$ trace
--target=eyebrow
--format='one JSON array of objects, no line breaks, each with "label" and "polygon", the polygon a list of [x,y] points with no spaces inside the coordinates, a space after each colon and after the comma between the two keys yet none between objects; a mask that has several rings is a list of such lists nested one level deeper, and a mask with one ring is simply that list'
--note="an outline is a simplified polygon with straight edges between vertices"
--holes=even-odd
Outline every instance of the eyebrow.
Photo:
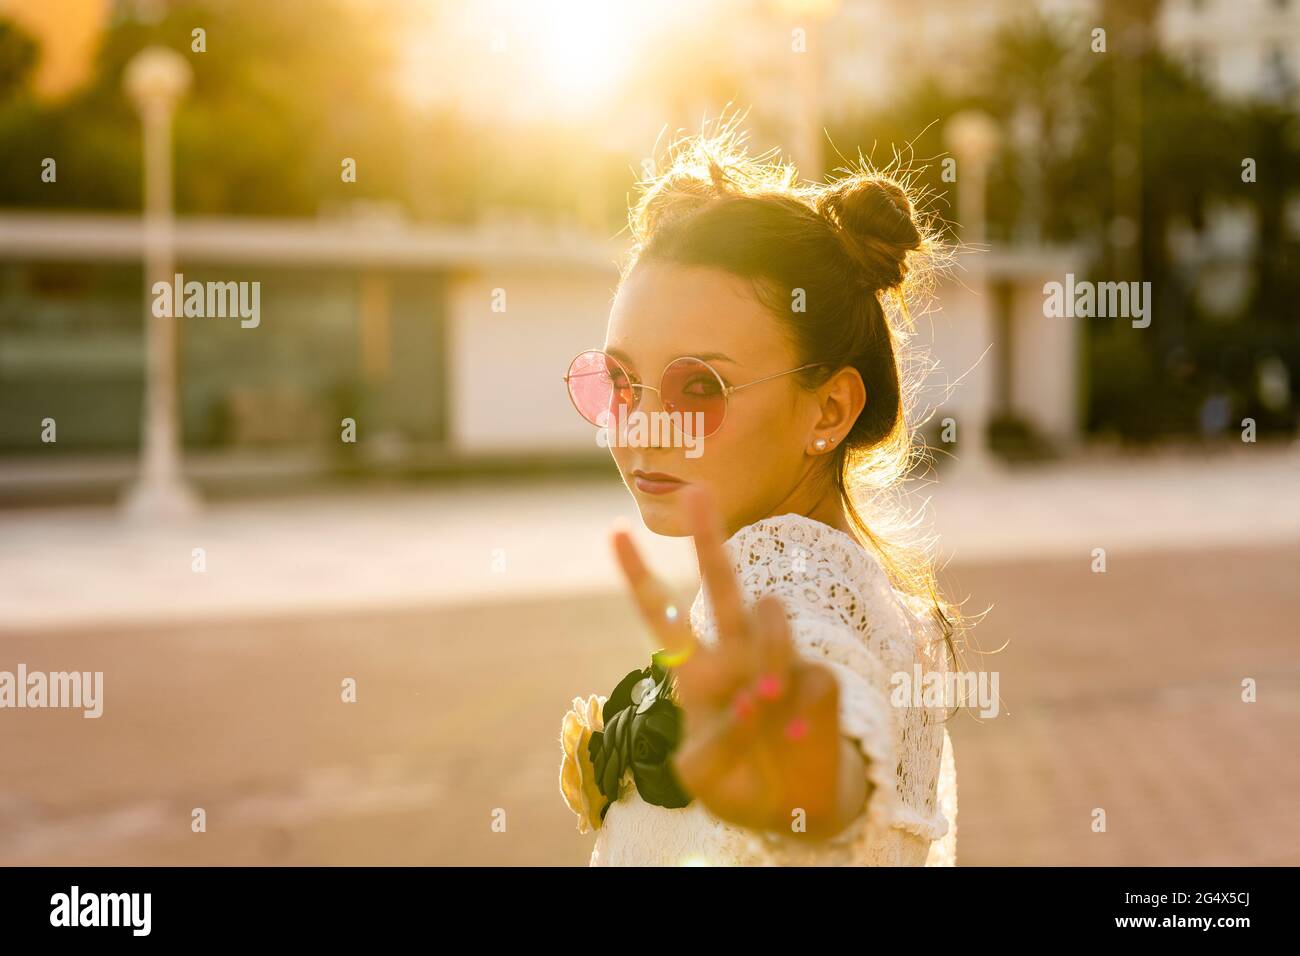
[{"label": "eyebrow", "polygon": [[[691,357],[706,361],[721,361],[736,365],[742,364],[722,353],[714,352],[684,352],[680,357]],[[629,356],[617,348],[605,348],[606,352],[627,365],[634,365]]]}]

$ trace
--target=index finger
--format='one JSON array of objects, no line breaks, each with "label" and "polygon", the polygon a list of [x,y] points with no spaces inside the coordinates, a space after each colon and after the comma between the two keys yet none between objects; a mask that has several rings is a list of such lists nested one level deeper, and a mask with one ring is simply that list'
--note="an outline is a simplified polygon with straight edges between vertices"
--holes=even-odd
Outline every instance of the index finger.
[{"label": "index finger", "polygon": [[687,620],[669,591],[647,567],[626,527],[616,527],[612,534],[612,541],[619,564],[643,618],[653,631],[667,654],[664,664],[671,667],[680,660],[685,660],[695,650],[695,638]]},{"label": "index finger", "polygon": [[748,620],[735,574],[724,548],[724,528],[711,492],[700,485],[685,489],[688,518],[693,533],[702,580],[714,612],[720,645],[741,639],[748,632]]}]

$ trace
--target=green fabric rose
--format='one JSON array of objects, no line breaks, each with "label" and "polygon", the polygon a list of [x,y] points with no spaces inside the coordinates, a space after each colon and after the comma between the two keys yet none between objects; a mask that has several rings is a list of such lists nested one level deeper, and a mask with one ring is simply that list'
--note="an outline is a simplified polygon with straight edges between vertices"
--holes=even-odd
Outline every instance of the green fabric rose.
[{"label": "green fabric rose", "polygon": [[[654,660],[650,667],[627,674],[607,699],[602,712],[604,731],[592,734],[588,747],[600,792],[611,801],[617,800],[620,781],[629,767],[639,794],[646,803],[671,808],[681,808],[692,802],[672,772],[670,757],[680,742],[682,729],[681,712],[672,698],[671,673]],[[608,804],[602,810],[602,820]]]}]

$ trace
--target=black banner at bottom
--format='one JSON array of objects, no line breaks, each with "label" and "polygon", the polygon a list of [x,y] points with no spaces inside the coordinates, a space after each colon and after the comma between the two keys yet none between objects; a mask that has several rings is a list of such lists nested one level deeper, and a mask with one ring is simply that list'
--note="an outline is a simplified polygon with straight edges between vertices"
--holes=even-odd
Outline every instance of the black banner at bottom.
[{"label": "black banner at bottom", "polygon": [[[807,932],[857,935],[869,949],[876,929],[935,935],[942,945],[982,939],[987,943],[1104,937],[1149,942],[1203,939],[1230,946],[1259,930],[1280,931],[1291,921],[1280,912],[1294,875],[1293,870],[1236,868],[861,870],[601,870],[597,869],[111,868],[69,869],[0,869],[0,914],[5,940],[75,938],[78,945],[153,939],[175,942],[267,941],[318,942],[405,940],[415,933],[472,931],[484,943],[514,936],[534,940],[553,931],[639,946],[639,935],[680,937],[679,919],[696,935],[725,942],[762,937],[775,926]],[[591,936],[608,928],[617,936]]]}]

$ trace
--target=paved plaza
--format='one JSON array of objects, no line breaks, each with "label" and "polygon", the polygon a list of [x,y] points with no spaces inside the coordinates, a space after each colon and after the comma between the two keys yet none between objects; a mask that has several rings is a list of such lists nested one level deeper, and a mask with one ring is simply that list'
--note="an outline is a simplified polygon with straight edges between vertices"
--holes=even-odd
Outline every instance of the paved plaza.
[{"label": "paved plaza", "polygon": [[[581,864],[591,849],[557,794],[559,720],[572,697],[603,690],[645,656],[645,634],[616,587],[602,542],[607,517],[625,506],[618,490],[589,484],[505,488],[219,505],[190,529],[125,530],[111,511],[10,512],[0,517],[1,668],[103,670],[104,717],[87,721],[78,712],[26,710],[1,714],[0,863]],[[1259,466],[1229,460],[1199,473],[1170,465],[994,480],[934,499],[945,545],[958,553],[945,578],[971,611],[991,607],[967,651],[969,667],[999,670],[1003,712],[991,721],[960,713],[951,724],[960,781],[960,864],[1300,864],[1300,825],[1293,810],[1300,783],[1300,658],[1296,655],[1300,561],[1293,460],[1279,456]],[[663,541],[654,557],[686,584],[690,549]],[[1092,548],[1107,548],[1107,573],[1091,572]],[[191,547],[206,548],[207,572],[191,571]],[[340,682],[356,679],[357,703],[340,702]],[[207,813],[207,833],[190,832],[195,807]],[[1257,703],[1241,701],[1246,677],[1258,686]],[[506,832],[490,828],[495,810],[506,810]],[[1106,811],[1106,832],[1091,831],[1096,809]]]}]

